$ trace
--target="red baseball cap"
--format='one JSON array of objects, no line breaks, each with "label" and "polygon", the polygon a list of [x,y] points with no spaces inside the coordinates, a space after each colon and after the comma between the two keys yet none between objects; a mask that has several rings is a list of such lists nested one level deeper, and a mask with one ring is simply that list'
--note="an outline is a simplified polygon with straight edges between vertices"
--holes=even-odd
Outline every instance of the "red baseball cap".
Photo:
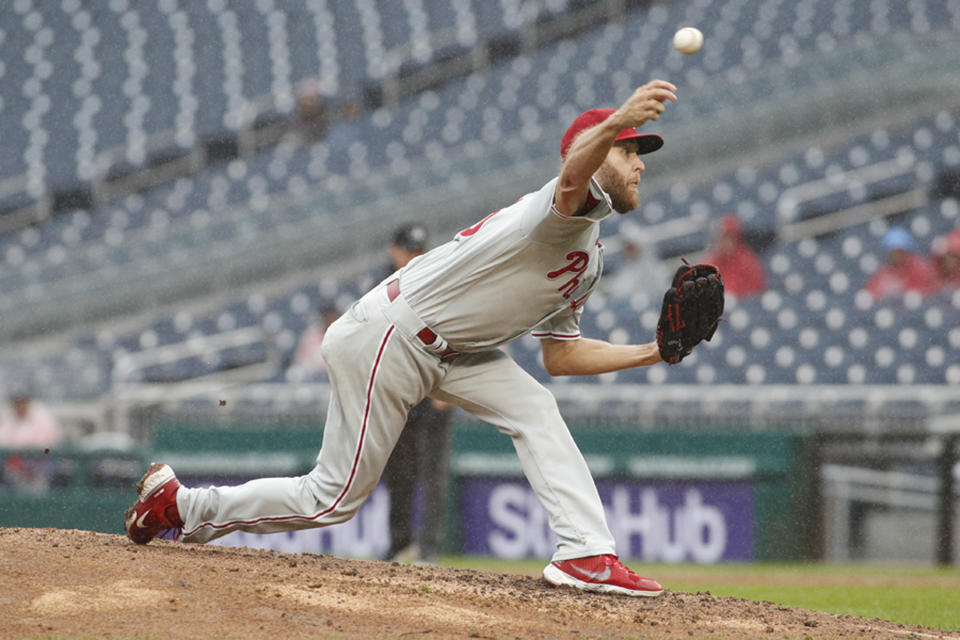
[{"label": "red baseball cap", "polygon": [[[602,122],[616,111],[613,109],[591,109],[578,116],[568,128],[561,139],[561,159],[565,157],[575,138],[582,132]],[[639,143],[639,154],[643,155],[658,150],[663,146],[664,142],[661,136],[654,134],[641,134],[634,128],[624,128],[614,140],[619,141],[634,139]]]}]

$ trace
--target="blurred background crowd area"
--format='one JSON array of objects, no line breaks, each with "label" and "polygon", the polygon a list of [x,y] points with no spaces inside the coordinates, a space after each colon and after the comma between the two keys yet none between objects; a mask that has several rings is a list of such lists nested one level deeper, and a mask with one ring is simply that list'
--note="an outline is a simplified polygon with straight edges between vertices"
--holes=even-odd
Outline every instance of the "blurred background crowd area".
[{"label": "blurred background crowd area", "polygon": [[[535,377],[549,383],[568,412],[652,421],[728,422],[753,428],[794,420],[825,427],[924,430],[960,412],[960,95],[960,3],[956,0],[597,0],[303,0],[11,1],[0,7],[0,380],[14,417],[18,397],[48,407],[67,439],[143,440],[156,412],[322,417],[326,400],[324,369],[311,352],[325,325],[382,276],[390,237],[400,223],[423,223],[433,246],[557,174],[560,133],[585,108],[619,105],[640,83],[660,77],[678,84],[680,101],[651,130],[664,135],[667,146],[648,160],[638,211],[603,223],[607,273],[583,317],[583,334],[620,343],[652,340],[663,288],[682,257],[719,263],[728,281],[727,319],[715,339],[682,363],[576,380],[550,380],[541,366],[537,341],[523,338],[508,349]],[[669,43],[679,26],[698,26],[706,37],[701,53],[682,57]]]}]

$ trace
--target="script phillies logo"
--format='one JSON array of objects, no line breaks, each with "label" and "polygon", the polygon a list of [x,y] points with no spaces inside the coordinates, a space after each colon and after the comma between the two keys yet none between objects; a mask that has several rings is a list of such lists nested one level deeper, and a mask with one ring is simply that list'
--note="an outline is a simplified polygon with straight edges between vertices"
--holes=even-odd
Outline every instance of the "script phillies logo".
[{"label": "script phillies logo", "polygon": [[564,256],[568,261],[567,265],[557,270],[548,273],[547,277],[552,280],[560,278],[565,273],[572,274],[572,278],[568,280],[558,288],[565,299],[569,299],[570,296],[580,284],[581,277],[586,270],[589,263],[589,257],[587,253],[583,251],[573,251]]},{"label": "script phillies logo", "polygon": [[[582,276],[586,272],[589,265],[589,256],[587,252],[577,250],[569,252],[565,257],[568,263],[559,269],[547,273],[547,277],[552,280],[556,280],[567,274],[573,276],[565,280],[557,290],[561,293],[564,299],[568,299],[580,285]],[[571,307],[575,310],[589,297],[590,292],[587,293],[581,297],[571,301]]]}]

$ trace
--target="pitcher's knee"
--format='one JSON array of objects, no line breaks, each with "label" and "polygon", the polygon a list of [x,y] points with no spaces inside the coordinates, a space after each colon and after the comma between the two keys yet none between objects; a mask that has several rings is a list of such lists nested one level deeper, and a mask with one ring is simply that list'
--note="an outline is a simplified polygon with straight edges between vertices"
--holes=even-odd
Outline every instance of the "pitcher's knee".
[{"label": "pitcher's knee", "polygon": [[343,482],[332,481],[328,478],[324,478],[322,471],[318,466],[312,473],[302,477],[303,490],[309,494],[316,505],[317,521],[323,526],[340,523],[350,519],[356,514],[375,488],[375,483],[368,483],[361,486],[356,483],[350,486],[345,487]]}]

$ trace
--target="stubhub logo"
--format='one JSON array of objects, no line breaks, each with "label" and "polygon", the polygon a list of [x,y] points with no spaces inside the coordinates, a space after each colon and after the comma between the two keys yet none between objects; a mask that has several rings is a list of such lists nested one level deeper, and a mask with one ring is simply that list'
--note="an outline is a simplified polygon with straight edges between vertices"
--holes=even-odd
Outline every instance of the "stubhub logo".
[{"label": "stubhub logo", "polygon": [[[749,483],[696,483],[644,484],[633,481],[602,481],[598,485],[609,527],[616,541],[619,555],[623,558],[638,558],[651,562],[681,562],[714,563],[723,560],[748,560],[752,558],[753,538],[753,491]],[[477,478],[464,479],[461,495],[461,516],[464,551],[468,553],[491,554],[505,558],[550,557],[554,551],[556,539],[549,527],[547,514],[529,486],[525,482]]]}]

